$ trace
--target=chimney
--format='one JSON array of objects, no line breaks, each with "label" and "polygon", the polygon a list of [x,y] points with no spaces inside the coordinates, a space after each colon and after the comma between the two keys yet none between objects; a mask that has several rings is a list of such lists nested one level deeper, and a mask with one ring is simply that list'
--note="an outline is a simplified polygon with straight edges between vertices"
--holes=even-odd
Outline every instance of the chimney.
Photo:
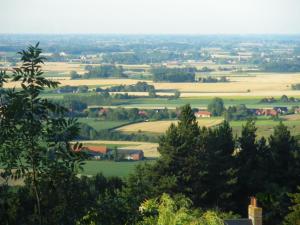
[{"label": "chimney", "polygon": [[253,225],[262,225],[262,208],[258,207],[257,204],[257,199],[255,197],[251,197],[251,201],[249,206],[248,209],[248,217],[252,222]]}]

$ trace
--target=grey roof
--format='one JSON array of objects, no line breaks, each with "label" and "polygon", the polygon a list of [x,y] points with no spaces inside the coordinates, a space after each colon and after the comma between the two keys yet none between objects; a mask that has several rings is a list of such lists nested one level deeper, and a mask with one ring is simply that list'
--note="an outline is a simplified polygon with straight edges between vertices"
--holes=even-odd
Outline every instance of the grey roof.
[{"label": "grey roof", "polygon": [[224,220],[225,225],[253,225],[251,220],[249,219],[231,219],[227,220]]},{"label": "grey roof", "polygon": [[143,153],[143,151],[142,150],[130,149],[118,149],[118,152],[122,154],[122,153],[125,154],[136,154]]}]

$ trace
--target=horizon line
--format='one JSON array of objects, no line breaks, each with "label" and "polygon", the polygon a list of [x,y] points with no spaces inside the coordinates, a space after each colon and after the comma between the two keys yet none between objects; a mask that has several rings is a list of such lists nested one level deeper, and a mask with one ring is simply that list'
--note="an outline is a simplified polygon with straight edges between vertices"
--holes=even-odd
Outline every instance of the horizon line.
[{"label": "horizon line", "polygon": [[43,32],[39,33],[31,32],[0,32],[0,35],[101,35],[105,36],[107,35],[111,35],[118,36],[116,35],[133,36],[184,36],[296,36],[300,35],[300,33],[95,33],[91,33],[87,32],[83,33],[79,32],[69,33],[70,32],[65,33],[61,32],[61,33],[56,32],[50,33]]}]

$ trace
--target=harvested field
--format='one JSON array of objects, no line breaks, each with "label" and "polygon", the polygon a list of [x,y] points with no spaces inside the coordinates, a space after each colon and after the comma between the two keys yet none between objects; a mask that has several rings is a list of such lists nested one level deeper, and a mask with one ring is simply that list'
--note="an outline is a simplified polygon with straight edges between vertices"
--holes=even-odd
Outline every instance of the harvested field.
[{"label": "harvested field", "polygon": [[49,72],[60,72],[67,75],[72,71],[75,71],[80,74],[82,74],[86,71],[84,69],[85,65],[81,64],[70,63],[62,62],[46,62],[44,66],[43,65],[43,70]]},{"label": "harvested field", "polygon": [[96,144],[103,144],[110,145],[114,144],[119,145],[126,145],[126,147],[122,147],[122,149],[132,149],[143,150],[144,152],[145,157],[158,157],[159,155],[157,151],[158,144],[156,143],[142,142],[124,141],[111,141],[98,140],[94,141],[83,141],[81,142],[87,145]]},{"label": "harvested field", "polygon": [[[128,125],[117,129],[118,131],[127,132],[142,132],[159,133],[163,133],[169,128],[172,123],[176,123],[175,124],[179,121],[175,120],[169,120],[167,121],[160,121],[148,122],[144,122]],[[197,120],[199,125],[202,126],[210,127],[213,126],[220,124],[223,120],[224,119],[218,118],[209,119],[211,118],[207,119],[199,119]]]}]

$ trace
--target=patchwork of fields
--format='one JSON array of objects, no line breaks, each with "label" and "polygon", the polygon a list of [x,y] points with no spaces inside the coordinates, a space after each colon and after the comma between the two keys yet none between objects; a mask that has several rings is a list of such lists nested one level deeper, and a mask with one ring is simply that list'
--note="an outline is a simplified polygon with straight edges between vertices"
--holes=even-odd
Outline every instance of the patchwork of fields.
[{"label": "patchwork of fields", "polygon": [[[155,85],[156,93],[161,98],[148,98],[148,92],[126,92],[130,95],[139,96],[139,98],[127,99],[115,106],[98,106],[115,108],[120,107],[128,108],[151,109],[160,109],[167,107],[172,110],[185,104],[191,104],[192,107],[205,108],[214,97],[222,97],[226,107],[233,105],[245,104],[250,108],[258,108],[280,106],[285,106],[290,107],[300,105],[296,102],[276,103],[261,103],[260,100],[266,97],[279,97],[283,95],[298,97],[300,96],[300,91],[295,91],[291,89],[292,84],[300,83],[300,73],[262,73],[254,70],[250,73],[238,72],[233,73],[227,71],[210,73],[211,76],[225,76],[231,81],[226,83],[178,83],[154,82],[151,80],[145,80],[148,84]],[[139,72],[132,72],[133,76],[128,79],[92,79],[70,80],[70,72],[75,71],[81,75],[85,73],[85,64],[57,62],[47,62],[44,67],[45,73],[44,75],[60,82],[61,87],[68,85],[73,86],[86,85],[91,89],[98,87],[104,88],[119,85],[132,85],[142,80],[134,79]],[[164,120],[158,121],[142,122],[131,124],[127,121],[115,121],[99,120],[92,118],[79,118],[78,121],[86,124],[98,131],[109,129],[129,134],[134,133],[161,135],[167,130],[172,123],[177,123],[177,120]],[[94,175],[100,172],[108,176],[116,176],[125,177],[132,173],[137,165],[143,162],[86,161],[84,169],[83,175]],[[82,141],[86,145],[105,145],[110,148],[134,149],[143,150],[146,158],[150,159],[160,157],[157,150],[158,144],[156,143],[125,141],[110,141],[96,140],[94,141]],[[258,137],[264,136],[267,137],[273,132],[274,128],[279,122],[265,119],[261,119],[256,122]],[[300,135],[300,116],[296,115],[284,117],[284,123],[290,128],[292,135]],[[197,119],[200,126],[212,127],[220,124],[224,119],[220,117],[215,118]],[[242,127],[247,121],[231,121],[234,135],[240,135]],[[124,69],[129,70],[142,69],[148,73],[150,65],[122,65]],[[48,93],[43,96],[54,99],[59,99],[68,94]],[[220,66],[213,63],[194,64],[198,69],[206,66],[216,69]],[[174,95],[175,90],[181,91],[179,99],[168,99],[168,96]],[[19,87],[18,83],[13,82],[5,84],[5,87]],[[93,93],[80,93],[77,95],[89,95]],[[197,76],[208,76],[198,72]],[[222,65],[226,68],[231,68],[227,65]],[[150,160],[149,163],[154,162]]]}]

